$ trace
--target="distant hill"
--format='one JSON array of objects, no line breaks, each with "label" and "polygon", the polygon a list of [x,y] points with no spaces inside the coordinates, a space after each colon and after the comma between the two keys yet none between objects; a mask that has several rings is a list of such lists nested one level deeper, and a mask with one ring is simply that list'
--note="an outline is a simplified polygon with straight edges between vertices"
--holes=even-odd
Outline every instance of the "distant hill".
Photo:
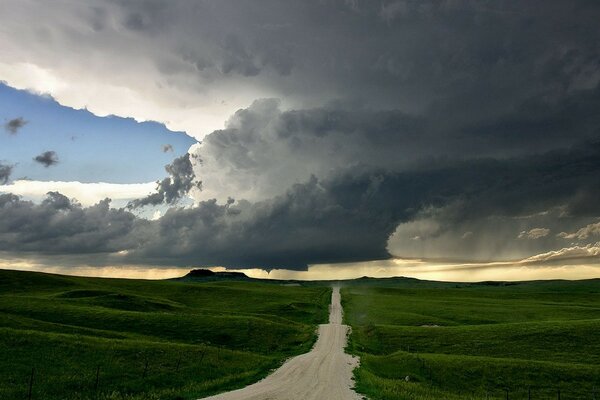
[{"label": "distant hill", "polygon": [[172,279],[172,280],[183,281],[207,281],[226,280],[247,281],[256,280],[240,272],[230,272],[226,271],[220,272],[216,272],[206,269],[193,269],[182,277]]},{"label": "distant hill", "polygon": [[190,282],[240,281],[257,282],[279,285],[324,286],[338,285],[345,286],[376,286],[381,287],[437,289],[448,288],[474,288],[519,286],[526,288],[531,286],[561,288],[568,288],[576,282],[580,288],[590,283],[594,288],[600,279],[592,279],[575,281],[563,280],[512,281],[455,282],[426,280],[402,276],[379,278],[364,276],[359,278],[336,280],[287,280],[256,278],[252,278],[241,272],[220,271],[216,272],[206,269],[192,269],[185,275],[181,277],[168,279],[169,281]]}]

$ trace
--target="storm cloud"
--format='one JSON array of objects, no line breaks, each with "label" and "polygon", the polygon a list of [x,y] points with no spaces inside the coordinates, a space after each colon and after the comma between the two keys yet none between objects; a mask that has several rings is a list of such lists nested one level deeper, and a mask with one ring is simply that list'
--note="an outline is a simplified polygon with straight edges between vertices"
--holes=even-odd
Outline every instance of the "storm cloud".
[{"label": "storm cloud", "polygon": [[133,246],[131,233],[135,225],[144,222],[136,219],[134,215],[122,210],[111,209],[109,198],[93,206],[85,208],[57,192],[49,192],[46,199],[39,204],[24,200],[12,194],[0,194],[0,249],[10,251],[21,251],[54,254],[74,254],[112,252],[119,251]]},{"label": "storm cloud", "polygon": [[397,110],[384,111],[338,103],[319,108],[282,111],[279,100],[267,99],[256,101],[249,107],[236,112],[227,122],[226,129],[213,132],[191,150],[192,155],[202,161],[195,166],[195,173],[203,181],[203,192],[199,193],[201,199],[215,198],[223,200],[230,196],[252,200],[263,199],[282,193],[292,184],[303,182],[313,175],[325,179],[340,171],[356,167],[385,170],[395,172],[423,169],[453,161],[488,158],[503,160],[513,157],[542,154],[551,150],[564,148],[600,138],[600,118],[595,110],[600,109],[600,88],[573,95],[558,104],[551,104],[541,98],[486,121],[452,121],[455,117],[452,112],[429,116],[413,115]]},{"label": "storm cloud", "polygon": [[[219,127],[237,109],[246,107],[257,98],[272,97],[285,99],[287,108],[320,107],[334,100],[352,101],[383,110],[399,109],[409,113],[452,116],[445,124],[467,123],[474,128],[494,119],[496,129],[505,130],[514,122],[501,116],[537,98],[555,104],[575,93],[595,88],[600,80],[597,20],[600,16],[598,4],[583,0],[567,2],[557,0],[520,3],[501,1],[491,4],[465,0],[385,1],[305,1],[294,4],[273,0],[258,3],[226,0],[199,2],[179,0],[169,2],[169,6],[153,1],[128,2],[120,1],[55,1],[52,5],[14,0],[4,4],[0,21],[6,28],[0,36],[0,77],[10,85],[53,95],[64,105],[87,109],[100,115],[112,114],[164,122],[172,129],[186,131],[199,139]],[[534,118],[528,122],[538,129],[546,127]],[[49,22],[41,29],[35,22],[43,18]],[[89,68],[89,59],[95,59],[96,68]]]},{"label": "storm cloud", "polygon": [[[392,254],[417,257],[427,255],[480,260],[530,256],[564,246],[564,239],[555,235],[542,236],[536,240],[517,240],[519,232],[531,230],[542,225],[553,231],[560,227],[575,231],[588,223],[591,218],[568,213],[569,207],[578,192],[592,185],[600,174],[600,145],[590,145],[566,151],[549,152],[534,158],[527,157],[502,160],[487,159],[455,162],[427,169],[391,173],[356,167],[328,179],[310,178],[269,199],[252,202],[232,199],[220,204],[215,200],[202,201],[192,207],[172,207],[160,218],[154,221],[141,219],[126,211],[109,209],[107,201],[85,209],[59,194],[53,193],[39,206],[6,194],[0,206],[2,221],[0,250],[59,251],[76,254],[82,252],[123,252],[119,259],[131,263],[147,263],[167,265],[219,265],[231,267],[291,268],[300,269],[314,263],[369,260],[387,258]],[[596,204],[595,215],[600,211]]]},{"label": "storm cloud", "polygon": [[[15,197],[3,197],[0,250],[19,249],[32,252],[105,253],[130,263],[302,269],[314,263],[372,260],[393,257],[460,259],[484,261],[521,259],[568,249],[594,256],[600,210],[600,34],[600,5],[587,1],[474,2],[465,0],[371,1],[238,2],[225,0],[200,2],[108,1],[54,2],[50,5],[15,0],[0,16],[5,29],[0,34],[0,78],[12,86],[51,94],[62,104],[104,115],[112,114],[165,123],[171,129],[186,131],[201,141],[165,168],[168,176],[157,182],[156,191],[120,210],[110,208],[108,201],[86,208],[53,192],[41,205]],[[136,215],[141,207],[160,207],[161,217],[150,222]],[[34,23],[42,14],[48,22],[42,27]]]},{"label": "storm cloud", "polygon": [[170,175],[157,183],[157,187],[155,192],[144,198],[134,200],[128,204],[130,208],[136,208],[149,205],[169,204],[173,204],[189,193],[192,188],[201,188],[201,182],[195,181],[195,175],[192,166],[189,153],[177,158],[170,164],[165,167],[166,172]]}]

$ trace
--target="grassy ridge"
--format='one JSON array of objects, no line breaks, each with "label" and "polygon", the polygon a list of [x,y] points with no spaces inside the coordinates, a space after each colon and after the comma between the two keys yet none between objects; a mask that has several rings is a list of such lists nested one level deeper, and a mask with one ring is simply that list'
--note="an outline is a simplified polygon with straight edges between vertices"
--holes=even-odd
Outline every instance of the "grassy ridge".
[{"label": "grassy ridge", "polygon": [[308,351],[315,338],[315,326],[327,319],[330,289],[323,287],[296,287],[254,282],[234,282],[183,283],[179,282],[83,278],[0,270],[0,398],[14,399],[27,398],[29,378],[34,367],[33,399],[179,399],[196,398],[256,381],[278,365],[287,357]]},{"label": "grassy ridge", "polygon": [[506,398],[506,389],[511,398],[527,398],[530,389],[534,398],[557,398],[559,389],[563,399],[591,399],[595,389],[600,387],[600,280],[574,282],[532,282],[506,285],[460,284],[433,283],[397,280],[359,282],[341,290],[346,322],[353,327],[349,349],[361,356],[361,366],[356,373],[358,389],[373,399],[429,399]]}]

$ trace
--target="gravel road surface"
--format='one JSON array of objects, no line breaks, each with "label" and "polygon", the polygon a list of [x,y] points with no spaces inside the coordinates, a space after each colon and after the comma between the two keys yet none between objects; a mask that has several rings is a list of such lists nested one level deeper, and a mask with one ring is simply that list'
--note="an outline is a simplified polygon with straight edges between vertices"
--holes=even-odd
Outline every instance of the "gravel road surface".
[{"label": "gravel road surface", "polygon": [[213,400],[350,400],[363,398],[353,391],[352,371],[358,364],[358,359],[344,352],[349,327],[342,324],[342,311],[339,287],[333,287],[329,323],[320,325],[318,339],[312,350],[308,353],[297,356],[288,360],[278,369],[264,379],[254,384],[241,389],[205,398]]}]

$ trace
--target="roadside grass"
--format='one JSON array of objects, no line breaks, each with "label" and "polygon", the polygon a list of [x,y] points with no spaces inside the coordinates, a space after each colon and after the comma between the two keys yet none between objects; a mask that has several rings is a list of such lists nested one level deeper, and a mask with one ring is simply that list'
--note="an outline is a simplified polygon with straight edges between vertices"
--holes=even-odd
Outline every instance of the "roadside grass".
[{"label": "roadside grass", "polygon": [[348,349],[361,357],[361,365],[355,372],[357,390],[373,399],[444,399],[495,398],[527,399],[529,395],[534,399],[591,399],[600,395],[600,280],[573,282],[529,282],[509,285],[449,284],[395,280],[377,282],[354,282],[341,290],[346,323],[353,327]]},{"label": "roadside grass", "polygon": [[285,286],[274,283],[236,281],[196,283],[68,277],[36,273],[0,270],[0,399],[27,399],[33,369],[32,399],[54,400],[113,399],[143,400],[148,399],[192,399],[244,386],[265,376],[288,357],[308,351],[316,338],[316,325],[327,321],[330,289],[326,287]]}]

